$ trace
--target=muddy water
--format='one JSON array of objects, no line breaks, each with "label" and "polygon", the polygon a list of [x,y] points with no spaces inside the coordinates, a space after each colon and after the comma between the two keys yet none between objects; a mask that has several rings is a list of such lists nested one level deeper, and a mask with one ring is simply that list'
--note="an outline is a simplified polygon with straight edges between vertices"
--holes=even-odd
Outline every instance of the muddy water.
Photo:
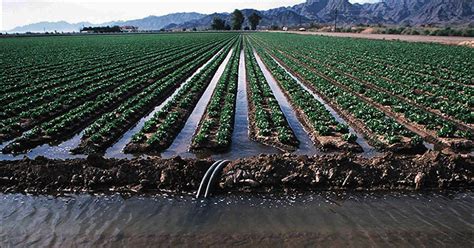
[{"label": "muddy water", "polygon": [[181,131],[175,139],[170,147],[162,153],[161,152],[161,157],[166,158],[170,158],[179,155],[182,157],[190,158],[194,158],[196,155],[188,151],[194,134],[205,111],[216,86],[224,71],[226,66],[230,60],[233,50],[231,49],[222,63],[218,68],[215,74],[195,107],[192,112]]},{"label": "muddy water", "polygon": [[274,78],[264,64],[258,55],[254,50],[254,54],[258,64],[278,103],[290,126],[295,134],[296,137],[300,143],[298,149],[294,152],[297,154],[313,155],[320,154],[320,152],[314,145],[312,141],[307,132],[297,118],[296,113],[293,109]]},{"label": "muddy water", "polygon": [[122,138],[111,147],[106,150],[105,157],[110,158],[125,158],[129,159],[134,157],[134,155],[124,153],[123,150],[127,144],[131,141],[133,135],[139,132],[143,127],[146,121],[150,120],[154,115],[156,113],[160,111],[179,91],[182,88],[197,74],[205,68],[210,62],[214,60],[223,49],[222,49],[217,53],[210,59],[204,64],[200,67],[189,77],[174,91],[170,97],[169,97],[163,102],[154,108],[152,112],[151,112],[140,120],[136,125],[128,130],[122,137]]},{"label": "muddy water", "polygon": [[357,136],[357,138],[356,143],[360,145],[362,147],[363,151],[363,156],[368,157],[373,157],[377,156],[381,154],[375,148],[368,144],[367,140],[363,137],[363,135],[354,130],[339,114],[320,97],[316,94],[299,80],[299,79],[283,67],[278,61],[274,60],[274,61],[294,79],[295,79],[297,83],[301,86],[323,105],[327,111],[331,112],[330,113],[335,119],[338,122],[346,125],[349,126],[349,132]]},{"label": "muddy water", "polygon": [[[54,145],[44,144],[33,149],[25,154],[11,155],[13,154],[4,154],[0,153],[0,160],[18,160],[24,158],[25,156],[29,158],[34,158],[38,156],[42,156],[47,157],[53,159],[60,159],[81,158],[85,158],[85,155],[74,155],[70,153],[70,150],[78,146],[81,140],[82,134],[83,136],[84,131],[83,131],[73,136],[71,139],[70,139],[61,143],[58,145]],[[0,145],[0,151],[7,145],[13,141],[13,140],[4,143]]]},{"label": "muddy water", "polygon": [[187,246],[206,246],[218,247],[233,246],[256,247],[260,246],[293,247],[297,246],[362,247],[474,247],[474,241],[474,192],[459,193],[404,194],[398,193],[388,195],[372,193],[339,195],[327,193],[292,196],[248,195],[221,196],[206,200],[195,200],[189,196],[179,197],[156,196],[124,198],[118,195],[106,196],[77,195],[58,197],[14,194],[0,195],[0,247],[66,247],[77,246],[98,247]]}]

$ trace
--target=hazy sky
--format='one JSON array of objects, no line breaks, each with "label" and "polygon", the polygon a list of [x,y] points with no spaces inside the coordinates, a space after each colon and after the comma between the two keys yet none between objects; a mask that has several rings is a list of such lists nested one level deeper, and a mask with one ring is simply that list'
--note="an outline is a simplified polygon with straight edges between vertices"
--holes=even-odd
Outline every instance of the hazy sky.
[{"label": "hazy sky", "polygon": [[[0,0],[1,3],[0,8],[1,17],[0,24],[0,31],[10,30],[15,27],[32,23],[43,21],[65,21],[73,23],[84,21],[98,23],[116,20],[125,20],[141,18],[151,15],[161,15],[176,12],[188,12],[193,11],[203,13],[228,12],[236,8],[253,8],[263,10],[276,7],[292,5],[305,2],[305,0],[193,0],[117,0],[28,0]],[[380,0],[350,0],[350,2],[376,2]]]}]

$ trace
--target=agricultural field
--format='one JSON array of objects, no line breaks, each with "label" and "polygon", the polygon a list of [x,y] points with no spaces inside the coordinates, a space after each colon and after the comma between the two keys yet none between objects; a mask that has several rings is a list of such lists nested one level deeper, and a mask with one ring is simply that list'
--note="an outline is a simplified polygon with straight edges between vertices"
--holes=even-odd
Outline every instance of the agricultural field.
[{"label": "agricultural field", "polygon": [[[169,154],[187,157],[218,156],[222,158],[237,158],[269,153],[291,152],[308,155],[350,152],[362,154],[375,154],[388,151],[401,154],[421,154],[428,149],[456,153],[473,153],[474,144],[474,49],[436,44],[383,41],[291,34],[257,32],[251,33],[219,32],[215,33],[186,33],[55,37],[9,38],[0,39],[0,81],[0,136],[1,160],[39,156],[54,158],[72,158],[92,154],[123,158],[146,155],[165,157]],[[313,149],[302,148],[304,139],[310,140]],[[236,133],[244,135],[235,146]],[[243,151],[242,146],[258,148]],[[186,147],[178,151],[173,147]],[[246,120],[235,116],[247,116]],[[239,99],[239,92],[245,92]]]}]

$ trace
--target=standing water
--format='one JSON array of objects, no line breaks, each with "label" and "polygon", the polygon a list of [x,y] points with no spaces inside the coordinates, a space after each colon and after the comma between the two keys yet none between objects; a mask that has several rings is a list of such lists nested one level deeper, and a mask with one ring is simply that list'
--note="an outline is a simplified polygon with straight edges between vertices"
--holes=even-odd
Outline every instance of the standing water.
[{"label": "standing water", "polygon": [[236,104],[234,125],[234,129],[232,135],[232,143],[229,152],[211,155],[215,159],[236,159],[246,157],[256,156],[260,154],[277,154],[282,152],[274,147],[264,145],[254,141],[249,138],[249,129],[247,87],[244,50],[241,50],[239,62],[238,81],[238,86],[236,100]]},{"label": "standing water", "polygon": [[377,156],[381,154],[375,148],[371,146],[363,136],[363,135],[356,131],[349,125],[347,123],[339,114],[320,97],[305,85],[295,76],[291,73],[283,66],[276,60],[274,60],[277,64],[302,87],[324,106],[327,111],[334,117],[337,122],[349,126],[349,132],[357,136],[356,143],[362,147],[363,151],[362,155],[369,158]]},{"label": "standing water", "polygon": [[255,58],[262,72],[274,95],[277,100],[279,105],[296,137],[300,143],[298,148],[295,154],[313,155],[321,153],[317,150],[308,134],[308,133],[298,119],[295,112],[288,101],[274,78],[264,64],[258,54],[254,51]]},{"label": "standing water", "polygon": [[460,193],[410,193],[406,194],[396,193],[389,194],[367,193],[340,194],[328,193],[287,196],[257,195],[243,195],[221,196],[204,200],[196,200],[188,196],[177,197],[155,196],[123,198],[119,195],[104,196],[76,195],[56,197],[15,194],[0,194],[0,247],[32,246],[37,247],[96,247],[193,246],[218,247],[235,246],[256,247],[260,246],[295,247],[307,246],[352,247],[474,247],[474,241],[474,194],[470,192]]},{"label": "standing water", "polygon": [[174,140],[171,146],[161,154],[161,157],[166,158],[170,158],[179,155],[183,157],[192,158],[196,155],[188,151],[194,134],[205,111],[216,86],[224,71],[226,66],[230,60],[233,50],[231,49],[222,63],[218,68],[215,74],[190,115],[187,120],[183,128],[178,135]]},{"label": "standing water", "polygon": [[149,120],[167,104],[170,100],[174,98],[182,88],[196,75],[200,72],[212,61],[225,49],[222,49],[212,57],[205,63],[200,67],[189,77],[176,89],[174,91],[167,99],[153,109],[154,110],[141,119],[134,127],[130,129],[123,135],[119,141],[115,143],[112,147],[108,148],[106,151],[105,157],[110,158],[129,158],[127,159],[133,158],[133,155],[124,153],[123,150],[125,147],[131,140],[134,134],[138,133],[143,127],[145,123]]}]

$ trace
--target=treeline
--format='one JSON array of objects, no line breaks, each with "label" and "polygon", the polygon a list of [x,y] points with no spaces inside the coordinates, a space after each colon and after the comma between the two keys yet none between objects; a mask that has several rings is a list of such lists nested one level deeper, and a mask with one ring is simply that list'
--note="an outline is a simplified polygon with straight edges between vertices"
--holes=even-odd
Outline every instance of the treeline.
[{"label": "treeline", "polygon": [[[226,21],[218,17],[215,17],[212,22],[211,27],[213,30],[242,30],[242,28],[245,18],[243,14],[240,10],[236,9],[232,14],[231,20],[230,24],[226,23]],[[248,22],[250,26],[250,27],[247,26],[243,28],[245,30],[256,30],[262,18],[261,16],[254,12],[249,16],[248,17]]]},{"label": "treeline", "polygon": [[85,32],[102,33],[111,33],[122,32],[119,26],[103,26],[101,27],[85,27],[80,30],[81,32]]}]

